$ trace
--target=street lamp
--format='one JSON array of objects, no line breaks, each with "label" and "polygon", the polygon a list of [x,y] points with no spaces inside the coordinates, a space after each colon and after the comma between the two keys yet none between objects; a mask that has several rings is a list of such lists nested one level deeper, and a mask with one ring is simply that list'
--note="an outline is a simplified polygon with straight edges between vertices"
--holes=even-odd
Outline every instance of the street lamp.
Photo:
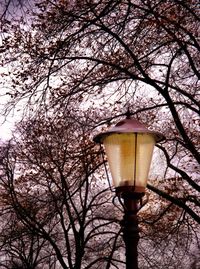
[{"label": "street lamp", "polygon": [[119,122],[113,127],[95,136],[93,139],[96,143],[103,144],[105,149],[106,154],[116,193],[118,197],[123,199],[124,214],[123,221],[121,222],[126,250],[126,269],[138,269],[138,262],[137,255],[138,257],[137,247],[139,239],[139,234],[137,214],[139,210],[139,203],[145,192],[146,185],[154,147],[156,143],[164,140],[164,136],[160,133],[150,130],[143,124],[127,115],[127,118]]}]

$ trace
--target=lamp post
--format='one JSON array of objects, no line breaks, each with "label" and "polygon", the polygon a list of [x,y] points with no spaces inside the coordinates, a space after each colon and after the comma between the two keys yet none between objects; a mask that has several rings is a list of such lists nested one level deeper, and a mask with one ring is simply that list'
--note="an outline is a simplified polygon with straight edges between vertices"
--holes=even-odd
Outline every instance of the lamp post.
[{"label": "lamp post", "polygon": [[105,132],[100,133],[93,138],[96,143],[103,144],[106,152],[116,194],[119,198],[123,200],[124,214],[123,220],[121,223],[126,250],[126,269],[138,269],[138,254],[137,247],[139,239],[139,234],[137,214],[139,210],[140,201],[144,194],[147,183],[148,174],[151,162],[154,147],[156,143],[164,140],[164,136],[160,133],[149,130],[145,125],[138,121],[129,117],[129,114],[127,118],[119,122],[113,127],[112,127]]}]

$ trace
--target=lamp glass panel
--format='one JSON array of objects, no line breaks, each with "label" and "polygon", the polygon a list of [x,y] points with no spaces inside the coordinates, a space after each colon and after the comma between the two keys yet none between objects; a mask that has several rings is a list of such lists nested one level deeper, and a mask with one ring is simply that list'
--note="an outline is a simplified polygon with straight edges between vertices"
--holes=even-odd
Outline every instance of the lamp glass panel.
[{"label": "lamp glass panel", "polygon": [[105,137],[104,141],[103,141],[113,181],[113,185],[116,187],[123,186],[134,186],[136,191],[142,192],[146,186],[147,182],[148,174],[151,162],[153,150],[155,143],[155,137],[151,134],[129,133],[123,133],[117,134],[115,133]]}]

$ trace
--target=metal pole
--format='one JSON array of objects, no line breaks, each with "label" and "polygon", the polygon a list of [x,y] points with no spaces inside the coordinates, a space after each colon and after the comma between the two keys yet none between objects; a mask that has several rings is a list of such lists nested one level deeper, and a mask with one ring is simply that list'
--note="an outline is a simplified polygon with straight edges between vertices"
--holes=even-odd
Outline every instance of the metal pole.
[{"label": "metal pole", "polygon": [[123,238],[125,243],[126,251],[126,269],[138,269],[138,252],[137,248],[139,240],[139,235],[138,220],[137,216],[138,206],[138,200],[131,198],[133,197],[127,197],[125,194],[123,198],[124,200],[124,217],[122,222]]}]

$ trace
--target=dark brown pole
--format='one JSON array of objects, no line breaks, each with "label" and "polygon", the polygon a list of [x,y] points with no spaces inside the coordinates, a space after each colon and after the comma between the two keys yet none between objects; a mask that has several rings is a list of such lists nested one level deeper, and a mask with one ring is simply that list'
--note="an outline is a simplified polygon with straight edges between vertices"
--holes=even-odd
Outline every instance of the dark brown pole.
[{"label": "dark brown pole", "polygon": [[138,250],[137,248],[139,240],[139,235],[138,220],[137,216],[138,208],[138,200],[133,198],[128,195],[123,195],[124,203],[124,217],[122,223],[121,222],[123,233],[123,238],[125,243],[126,251],[126,269],[138,269]]}]

